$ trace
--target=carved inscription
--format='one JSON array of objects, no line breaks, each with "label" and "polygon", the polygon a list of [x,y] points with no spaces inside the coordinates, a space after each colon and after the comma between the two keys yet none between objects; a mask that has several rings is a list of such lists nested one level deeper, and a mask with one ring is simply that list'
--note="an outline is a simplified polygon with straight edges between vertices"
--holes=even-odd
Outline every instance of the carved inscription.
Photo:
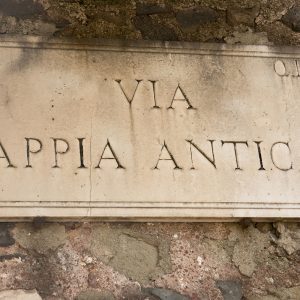
[{"label": "carved inscription", "polygon": [[[193,160],[193,155],[200,154],[214,169],[218,169],[217,161],[223,157],[216,157],[214,151],[214,147],[219,147],[219,150],[225,146],[232,147],[232,162],[233,170],[242,172],[245,168],[241,166],[240,160],[240,156],[248,156],[250,149],[256,153],[257,159],[258,171],[266,171],[264,160],[262,155],[261,148],[262,141],[242,141],[206,140],[212,149],[210,154],[205,152],[192,140],[183,140],[181,144],[188,144],[185,156],[190,157],[190,165],[184,168],[180,162],[180,158],[176,158],[165,140],[161,146],[157,145],[157,160],[153,162],[149,162],[148,169],[160,170],[162,168],[171,168],[175,170],[201,169],[201,166],[196,167]],[[25,138],[26,144],[24,151],[24,155],[28,164],[22,165],[17,165],[16,161],[16,157],[7,152],[6,148],[3,143],[0,143],[0,152],[1,166],[8,168],[33,168],[37,165],[32,162],[34,155],[38,155],[42,150],[43,144],[47,144],[47,147],[51,147],[49,144],[53,143],[52,162],[48,167],[55,168],[64,168],[63,157],[70,151],[76,152],[76,155],[79,159],[78,169],[84,169],[88,168],[84,164],[86,152],[91,150],[86,148],[83,143],[86,138],[77,138],[79,145],[79,149],[75,146],[73,150],[70,146],[71,142],[61,138],[51,138],[42,142],[41,138]],[[268,157],[272,163],[268,170],[273,170],[273,167],[278,170],[286,172],[293,169],[292,155],[289,142],[273,142],[263,155]],[[116,151],[108,139],[102,150],[100,148],[97,160],[91,164],[93,169],[102,169],[101,163],[106,160],[114,160],[116,169],[126,169],[126,161],[121,162]],[[30,143],[33,144],[33,140],[38,146],[35,151],[30,148]],[[285,157],[284,162],[276,160],[279,154]],[[64,150],[58,150],[59,147]],[[150,167],[154,164],[153,168]]]},{"label": "carved inscription", "polygon": [[[199,154],[216,170],[219,168],[217,162],[221,158],[215,156],[215,147],[224,148],[231,148],[233,165],[235,171],[243,171],[245,167],[241,166],[240,159],[241,156],[247,156],[248,151],[255,151],[259,168],[258,171],[272,171],[277,170],[285,172],[292,170],[293,166],[291,148],[288,141],[275,141],[269,145],[264,154],[262,152],[263,141],[237,140],[219,140],[207,139],[210,149],[209,153],[205,151],[191,139],[181,140],[181,144],[189,144],[185,155],[190,156],[190,165],[183,168],[180,158],[176,157],[168,145],[167,140],[164,140],[157,154],[157,161],[149,162],[148,169],[159,170],[162,168],[171,168],[175,170],[196,170],[192,155]],[[25,137],[25,148],[24,153],[26,157],[26,162],[25,166],[16,164],[14,157],[6,149],[6,147],[0,139],[0,152],[3,166],[7,168],[16,168],[21,167],[30,168],[34,168],[33,159],[43,150],[44,144],[52,143],[53,151],[53,155],[52,168],[63,168],[63,157],[70,151],[78,151],[79,163],[78,169],[87,169],[85,153],[87,150],[84,144],[88,137],[83,137],[77,138],[79,148],[71,149],[69,139],[52,137],[47,140],[38,137]],[[150,80],[136,79],[133,92],[126,91],[122,84],[123,79],[115,80],[124,98],[130,107],[133,103],[138,89],[143,83],[151,85],[153,103],[149,102],[150,108],[163,108],[159,101],[156,93],[159,80]],[[100,151],[96,162],[91,162],[91,168],[100,169],[103,161],[108,160],[115,161],[115,169],[126,169],[126,161],[121,162],[116,151],[108,138],[106,143]],[[176,103],[180,102],[185,104],[185,109],[197,109],[192,105],[191,101],[178,82],[173,95],[169,103],[164,108],[167,110],[176,108]],[[278,60],[275,64],[275,70],[280,76],[284,76],[283,71],[284,66],[283,62]],[[279,151],[285,158],[285,162],[278,162],[275,153]],[[266,169],[264,159],[267,155],[272,164]]]},{"label": "carved inscription", "polygon": [[[152,108],[161,108],[161,106],[159,106],[158,99],[156,93],[157,89],[156,86],[158,82],[158,80],[148,80],[136,79],[136,84],[134,90],[130,96],[128,92],[126,91],[122,85],[122,81],[123,80],[119,79],[114,81],[119,85],[121,91],[129,105],[130,106],[131,106],[133,102],[138,89],[141,83],[145,82],[145,84],[151,84],[152,88],[153,96],[153,104]],[[168,109],[175,109],[176,105],[176,102],[181,102],[185,103],[187,109],[195,109],[184,91],[180,85],[179,82],[175,90],[172,98],[169,103],[169,105],[165,108]]]},{"label": "carved inscription", "polygon": [[299,62],[299,60],[276,60],[274,63],[274,69],[277,74],[282,77],[300,77]]}]

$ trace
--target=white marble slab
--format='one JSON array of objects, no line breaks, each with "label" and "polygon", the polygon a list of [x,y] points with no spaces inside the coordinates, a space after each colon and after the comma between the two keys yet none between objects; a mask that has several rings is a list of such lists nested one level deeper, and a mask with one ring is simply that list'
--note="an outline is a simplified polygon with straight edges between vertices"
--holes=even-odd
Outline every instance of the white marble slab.
[{"label": "white marble slab", "polygon": [[47,217],[62,217],[66,218],[97,217],[120,220],[131,219],[205,220],[251,218],[298,218],[300,213],[300,50],[296,48],[280,48],[261,46],[232,46],[205,44],[108,41],[93,41],[47,40],[36,37],[20,38],[0,37],[0,218]]}]

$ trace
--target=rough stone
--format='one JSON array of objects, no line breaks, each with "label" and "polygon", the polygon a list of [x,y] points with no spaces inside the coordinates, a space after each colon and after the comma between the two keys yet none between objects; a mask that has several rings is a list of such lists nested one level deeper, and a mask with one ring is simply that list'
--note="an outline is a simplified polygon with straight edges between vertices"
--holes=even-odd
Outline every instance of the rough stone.
[{"label": "rough stone", "polygon": [[[258,2],[253,0],[233,1],[209,0],[200,2],[188,0],[183,2],[178,0],[166,1],[159,0],[143,1],[123,1],[85,0],[79,1],[39,0],[7,1],[9,0],[0,1],[3,8],[3,13],[6,17],[18,14],[16,22],[17,26],[5,25],[0,27],[0,32],[15,34],[32,34],[43,35],[43,33],[20,21],[38,19],[54,24],[60,29],[52,33],[56,36],[67,36],[81,38],[94,37],[132,39],[149,38],[145,34],[141,34],[139,29],[134,25],[136,16],[152,16],[159,17],[154,23],[156,27],[154,36],[159,39],[159,30],[165,31],[163,36],[172,32],[173,40],[224,42],[224,38],[229,38],[236,29],[237,25],[247,24],[252,27],[252,10],[255,15],[255,9]],[[297,6],[294,0],[276,0],[272,1],[260,1],[260,13],[255,19],[255,32],[267,32],[270,41],[276,44],[299,44],[300,40],[293,30],[289,29],[280,21],[283,15]],[[207,22],[199,25],[183,27],[176,21],[175,14],[184,11],[202,9],[211,9],[217,12],[218,16],[214,22]],[[231,10],[234,15],[233,19],[226,17],[230,15]],[[147,35],[151,35],[149,27]],[[164,38],[164,40],[171,40],[171,38]],[[193,19],[188,18],[187,22]],[[229,18],[233,23],[228,22]]]},{"label": "rough stone", "polygon": [[189,298],[178,293],[174,291],[168,289],[158,288],[145,288],[143,291],[159,298],[159,300],[189,300]]},{"label": "rough stone", "polygon": [[18,262],[22,262],[22,259],[26,258],[25,257],[25,256],[19,253],[13,253],[15,254],[0,255],[0,262],[5,262],[10,260],[13,261]]},{"label": "rough stone", "polygon": [[285,227],[284,223],[275,223],[274,226],[276,229],[279,236],[279,237],[275,242],[286,251],[288,255],[292,254],[296,251],[300,250],[300,235],[299,237],[296,231],[295,233],[292,231]]},{"label": "rough stone", "polygon": [[114,24],[118,26],[123,26],[126,24],[126,20],[127,16],[121,12],[114,12],[107,11],[109,12],[104,11],[97,14],[98,17],[106,21],[107,22]]},{"label": "rough stone", "polygon": [[[273,295],[257,296],[256,295],[253,297],[248,297],[247,300],[283,300],[281,299],[280,299],[277,297]],[[292,299],[289,299],[289,300],[293,300]],[[293,299],[294,300],[295,300],[297,299]]]},{"label": "rough stone", "polygon": [[139,15],[145,15],[160,14],[171,13],[172,11],[171,7],[167,5],[164,3],[157,3],[153,2],[153,3],[142,2],[138,2],[136,6],[136,14]]},{"label": "rough stone", "polygon": [[40,253],[46,253],[50,250],[56,250],[59,246],[64,244],[66,239],[65,226],[53,223],[51,224],[46,224],[40,228],[36,228],[31,224],[23,224],[21,223],[16,226],[14,235],[16,242],[20,244],[24,248],[34,250]]},{"label": "rough stone", "polygon": [[7,247],[13,245],[15,242],[14,238],[11,235],[10,230],[12,226],[11,224],[5,223],[0,223],[0,247]]},{"label": "rough stone", "polygon": [[248,26],[253,27],[255,23],[255,18],[258,16],[259,12],[259,6],[255,6],[251,8],[242,8],[238,7],[230,8],[227,11],[227,21],[230,25],[235,26],[242,24]]},{"label": "rough stone", "polygon": [[218,19],[218,14],[215,10],[208,7],[195,7],[197,8],[188,9],[179,11],[176,15],[176,18],[179,24],[183,29],[188,30],[194,30],[200,26],[206,23],[209,23],[214,22]]},{"label": "rough stone", "polygon": [[13,32],[16,30],[17,25],[17,21],[15,17],[11,17],[11,16],[6,17],[0,16],[0,32],[1,34]]},{"label": "rough stone", "polygon": [[[278,295],[283,292],[292,293],[293,289],[284,291],[280,286],[288,286],[295,287],[299,286],[299,251],[295,251],[292,255],[288,256],[284,250],[277,252],[281,248],[271,239],[271,246],[264,240],[270,238],[270,231],[262,233],[251,225],[247,228],[243,228],[239,223],[223,223],[224,231],[230,232],[230,240],[224,232],[218,237],[207,233],[221,230],[220,224],[208,223],[196,224],[184,223],[178,224],[172,223],[104,224],[84,222],[81,226],[75,227],[70,223],[65,223],[67,242],[57,249],[41,254],[26,248],[20,249],[17,241],[12,247],[0,249],[4,253],[14,253],[0,258],[0,289],[38,289],[39,294],[46,300],[65,299],[75,299],[80,296],[84,297],[94,293],[84,293],[91,290],[98,296],[105,290],[114,295],[116,299],[139,300],[160,300],[157,296],[141,291],[141,286],[149,288],[159,287],[163,289],[175,291],[180,295],[195,300],[214,299],[219,300],[223,299],[221,289],[217,286],[216,281],[228,281],[241,282],[245,299],[249,300],[250,294],[254,294],[251,299],[259,300],[262,295]],[[157,248],[160,257],[167,258],[170,251],[172,266],[166,271],[161,270],[152,275],[146,274],[148,280],[144,282],[126,277],[122,272],[117,270],[108,263],[103,263],[99,256],[112,253],[111,259],[116,255],[111,246],[106,247],[110,240],[116,243],[115,249],[122,244],[118,238],[124,235],[142,241]],[[249,253],[254,252],[255,272],[251,277],[242,276],[231,259],[236,246],[240,249],[249,248]],[[288,230],[294,234],[299,232],[298,227],[284,224],[284,230]],[[171,239],[170,250],[163,252],[160,245]],[[126,247],[127,252],[135,251],[136,243],[129,242]],[[41,229],[49,224],[36,221],[34,227]],[[104,232],[101,227],[108,228],[106,236],[99,237]],[[277,300],[283,300],[278,296],[271,296]],[[257,234],[264,238],[255,239]],[[104,242],[99,243],[98,237]],[[250,254],[246,252],[244,257]]]},{"label": "rough stone", "polygon": [[216,282],[217,287],[221,290],[224,300],[241,300],[243,295],[242,294],[242,287],[241,282],[237,281],[229,280],[222,281],[220,280]]},{"label": "rough stone", "polygon": [[257,223],[256,226],[257,229],[264,233],[268,233],[268,232],[272,231],[272,224],[270,223],[265,223],[261,222],[263,223]]},{"label": "rough stone", "polygon": [[57,28],[55,24],[53,23],[46,22],[39,20],[40,21],[34,22],[34,29],[32,29],[33,33],[43,35],[45,36],[52,35],[57,31]]},{"label": "rough stone", "polygon": [[136,28],[140,31],[143,38],[153,40],[158,40],[173,41],[178,39],[178,37],[174,29],[173,28],[166,24],[161,24],[157,22],[150,16],[145,15],[143,16],[136,16],[133,21]]},{"label": "rough stone", "polygon": [[268,45],[273,44],[269,42],[268,37],[266,32],[254,32],[250,29],[245,32],[243,32],[235,31],[231,37],[226,37],[225,39],[226,43],[231,44],[236,44],[255,45]]},{"label": "rough stone", "polygon": [[276,296],[281,300],[299,300],[300,296],[300,286],[296,286],[298,287],[284,288],[279,289],[273,294]]},{"label": "rough stone", "polygon": [[107,291],[89,290],[88,290],[79,294],[76,298],[76,300],[114,300],[115,298],[113,294],[111,292]]},{"label": "rough stone", "polygon": [[18,290],[10,290],[0,291],[0,300],[42,300],[42,299],[39,295],[36,290],[20,290],[16,289]]},{"label": "rough stone", "polygon": [[293,7],[282,17],[282,22],[293,30],[297,32],[300,32],[300,6],[298,5]]},{"label": "rough stone", "polygon": [[[123,273],[130,278],[141,281],[147,281],[146,274],[151,274],[155,269],[157,265],[158,261],[158,251],[156,247],[145,242],[129,236],[122,234],[119,237],[118,249],[116,254],[109,263],[111,266]],[[130,249],[130,251],[127,250]]]},{"label": "rough stone", "polygon": [[169,255],[167,251],[167,247],[165,241],[159,244],[152,238],[146,235],[137,234],[136,232],[128,230],[119,230],[115,228],[107,226],[97,226],[92,233],[92,238],[91,251],[93,255],[119,272],[124,274],[128,277],[143,283],[147,283],[154,276],[169,271]]},{"label": "rough stone", "polygon": [[153,296],[153,297],[148,294],[145,295],[142,290],[141,285],[137,282],[134,283],[136,284],[126,285],[123,287],[120,294],[122,297],[120,298],[131,300],[160,300]]},{"label": "rough stone", "polygon": [[284,288],[280,287],[276,288],[275,287],[270,290],[268,295],[262,296],[258,296],[256,295],[248,297],[247,300],[299,300],[300,292],[300,286],[295,286],[297,287],[288,288]]},{"label": "rough stone", "polygon": [[263,260],[264,255],[266,255],[265,250],[269,245],[270,242],[267,234],[264,234],[252,226],[247,229],[243,231],[243,235],[241,235],[238,241],[234,246],[233,255],[232,259],[234,263],[239,269],[242,274],[251,277],[256,268],[257,264],[257,259],[259,258]]},{"label": "rough stone", "polygon": [[36,15],[45,15],[45,12],[43,7],[38,1],[32,0],[1,0],[0,3],[0,12],[1,12],[6,15],[21,18],[31,18]]}]

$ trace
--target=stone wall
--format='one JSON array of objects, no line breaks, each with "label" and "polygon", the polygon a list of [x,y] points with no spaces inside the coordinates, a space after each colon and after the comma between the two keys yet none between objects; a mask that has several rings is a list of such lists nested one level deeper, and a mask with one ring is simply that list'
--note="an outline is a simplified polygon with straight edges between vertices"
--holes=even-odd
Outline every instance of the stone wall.
[{"label": "stone wall", "polygon": [[[38,220],[32,223],[1,224],[0,229],[0,290],[14,290],[19,289],[11,299],[16,299],[16,295],[22,293],[27,289],[45,299],[141,299],[182,300],[186,299],[209,300],[236,300],[240,299],[255,300],[299,300],[300,290],[300,224],[266,223],[255,223],[247,222],[242,224],[228,223],[167,223],[163,224],[153,223],[54,223],[43,223]],[[20,299],[25,299],[23,294]]]},{"label": "stone wall", "polygon": [[[81,222],[48,223],[40,218],[31,223],[0,223],[0,299],[142,299],[181,300],[185,299],[214,300],[283,300],[300,299],[300,223],[255,223],[250,220],[234,223],[120,223]],[[300,3],[292,0],[241,0],[198,0],[133,1],[119,0],[0,0],[0,34],[38,35],[63,37],[174,40],[226,43],[300,45]]]},{"label": "stone wall", "polygon": [[300,43],[299,37],[300,25],[300,2],[295,0],[163,0],[134,1],[130,0],[0,0],[0,34],[28,34],[66,36],[81,38],[100,38],[171,40],[260,44],[275,44],[296,45]]}]

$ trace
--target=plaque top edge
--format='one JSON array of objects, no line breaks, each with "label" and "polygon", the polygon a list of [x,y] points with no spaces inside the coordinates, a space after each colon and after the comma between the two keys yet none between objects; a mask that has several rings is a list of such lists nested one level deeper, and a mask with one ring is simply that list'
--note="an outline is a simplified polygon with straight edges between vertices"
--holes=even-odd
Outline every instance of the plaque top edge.
[{"label": "plaque top edge", "polygon": [[280,46],[258,45],[233,45],[222,43],[208,43],[192,42],[170,41],[129,40],[96,39],[86,39],[62,38],[35,36],[6,35],[0,37],[0,48],[19,48],[42,49],[80,50],[83,51],[106,51],[129,52],[156,53],[186,54],[203,55],[234,56],[257,57],[287,57],[300,58],[300,47],[292,46]]}]

